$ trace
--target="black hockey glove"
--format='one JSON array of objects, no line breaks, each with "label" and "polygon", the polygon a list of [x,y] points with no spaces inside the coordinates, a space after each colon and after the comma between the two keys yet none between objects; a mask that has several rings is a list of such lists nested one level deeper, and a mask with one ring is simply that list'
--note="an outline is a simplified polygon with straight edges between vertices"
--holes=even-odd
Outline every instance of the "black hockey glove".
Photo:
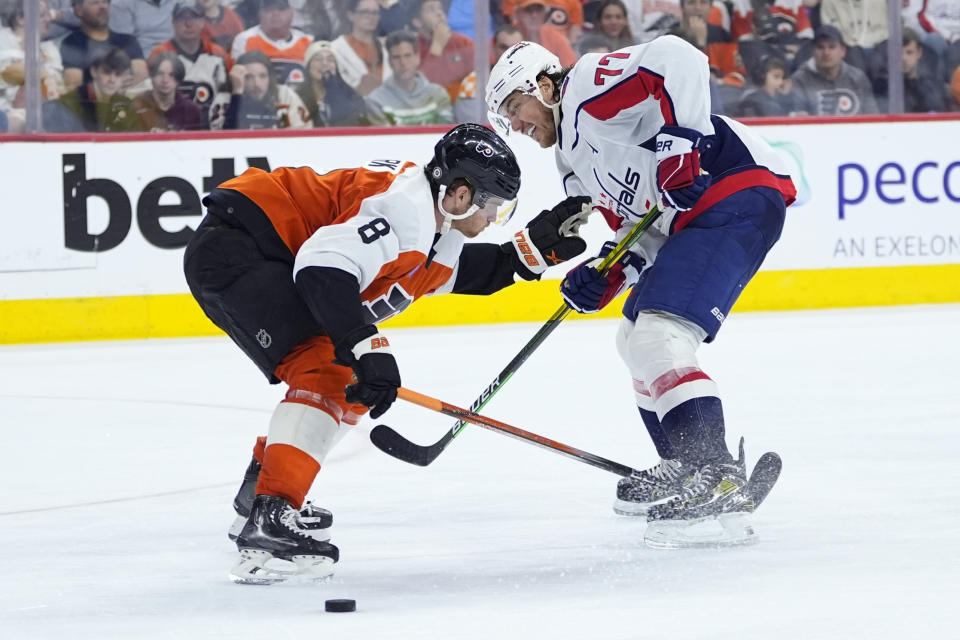
[{"label": "black hockey glove", "polygon": [[378,418],[386,412],[397,397],[397,390],[401,383],[399,371],[388,342],[378,331],[374,325],[365,325],[352,331],[342,338],[335,346],[335,363],[353,368],[357,382],[345,388],[346,402],[363,404],[368,407],[372,418]]},{"label": "black hockey glove", "polygon": [[544,210],[531,221],[526,228],[516,233],[511,241],[501,245],[501,249],[510,254],[514,271],[525,280],[536,280],[549,267],[566,261],[585,251],[587,244],[578,234],[580,225],[585,222],[591,211],[591,199],[586,196],[573,196],[565,199],[550,210]]}]

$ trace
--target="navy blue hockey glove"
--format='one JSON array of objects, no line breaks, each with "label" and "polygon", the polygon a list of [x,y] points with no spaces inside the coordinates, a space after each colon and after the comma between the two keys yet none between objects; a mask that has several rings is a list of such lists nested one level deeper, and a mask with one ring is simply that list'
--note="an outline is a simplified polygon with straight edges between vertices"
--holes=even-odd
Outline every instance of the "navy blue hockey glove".
[{"label": "navy blue hockey glove", "polygon": [[353,369],[357,382],[345,388],[346,402],[363,404],[368,407],[372,418],[377,418],[384,414],[396,399],[401,382],[399,371],[388,342],[378,331],[374,325],[364,325],[343,337],[335,346],[336,363]]},{"label": "navy blue hockey glove", "polygon": [[502,249],[510,253],[513,270],[525,280],[536,280],[549,267],[565,262],[586,250],[587,244],[578,234],[579,228],[586,220],[592,210],[590,196],[573,196],[567,198],[549,210],[544,210],[531,221],[526,228],[516,233],[511,241],[502,245]]},{"label": "navy blue hockey glove", "polygon": [[568,273],[561,285],[561,293],[568,306],[580,313],[594,313],[603,308],[626,288],[636,282],[646,262],[638,255],[629,251],[609,269],[606,275],[601,275],[596,267],[615,248],[617,243],[608,240],[603,246],[597,257],[582,263]]},{"label": "navy blue hockey glove", "polygon": [[698,131],[684,127],[664,126],[656,136],[656,157],[658,162],[657,177],[657,184],[666,204],[679,211],[686,211],[692,209],[711,183],[711,176],[701,172],[699,146],[703,137]]}]

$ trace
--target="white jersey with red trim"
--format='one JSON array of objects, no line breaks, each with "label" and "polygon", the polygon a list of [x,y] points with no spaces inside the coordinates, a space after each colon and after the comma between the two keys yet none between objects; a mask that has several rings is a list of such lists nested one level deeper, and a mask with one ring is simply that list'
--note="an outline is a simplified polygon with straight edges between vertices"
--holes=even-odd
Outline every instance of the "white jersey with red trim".
[{"label": "white jersey with red trim", "polygon": [[[712,175],[712,184],[692,210],[684,212],[665,211],[655,225],[659,241],[688,224],[691,219],[720,200],[740,190],[756,186],[768,186],[782,193],[788,206],[797,194],[784,162],[768,144],[737,121],[710,113],[709,67],[706,56],[685,41],[674,36],[662,36],[649,43],[628,47],[609,54],[584,54],[561,85],[561,117],[555,155],[567,195],[589,195],[596,206],[622,220],[621,233],[634,226],[659,199],[655,150],[656,135],[664,125],[687,127],[705,135],[700,147],[701,168]],[[648,245],[656,240],[652,236],[642,244]]]}]

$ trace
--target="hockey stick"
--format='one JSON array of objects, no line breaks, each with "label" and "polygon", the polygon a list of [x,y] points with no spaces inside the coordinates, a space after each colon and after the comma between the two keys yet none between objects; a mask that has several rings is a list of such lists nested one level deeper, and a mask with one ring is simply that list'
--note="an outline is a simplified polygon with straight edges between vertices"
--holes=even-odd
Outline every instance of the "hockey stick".
[{"label": "hockey stick", "polygon": [[[410,441],[387,425],[378,425],[371,431],[370,439],[377,448],[398,459],[420,466],[428,466],[439,456],[468,423],[459,418],[452,428],[432,445],[423,446]],[[572,311],[564,302],[557,310],[498,375],[470,405],[471,411],[477,411],[485,406],[488,402],[550,334],[554,331],[562,320]],[[660,210],[655,205],[616,247],[600,263],[598,269],[602,275],[624,255],[661,214]]]},{"label": "hockey stick", "polygon": [[[585,463],[602,470],[624,477],[640,473],[636,469],[505,423],[450,404],[438,399],[402,387],[398,388],[398,398],[411,403],[458,419],[458,421],[472,423],[489,430],[504,434]],[[773,452],[767,452],[760,457],[751,473],[745,486],[745,493],[753,502],[752,512],[757,509],[770,492],[779,477],[782,466],[782,462],[779,455]]]},{"label": "hockey stick", "polygon": [[[580,461],[600,469],[622,476],[628,476],[638,471],[628,466],[621,464],[508,424],[447,403],[438,399],[401,387],[398,390],[398,398],[403,400],[458,419],[458,423],[471,423],[493,431],[505,434]],[[377,428],[386,426],[379,424]]]}]

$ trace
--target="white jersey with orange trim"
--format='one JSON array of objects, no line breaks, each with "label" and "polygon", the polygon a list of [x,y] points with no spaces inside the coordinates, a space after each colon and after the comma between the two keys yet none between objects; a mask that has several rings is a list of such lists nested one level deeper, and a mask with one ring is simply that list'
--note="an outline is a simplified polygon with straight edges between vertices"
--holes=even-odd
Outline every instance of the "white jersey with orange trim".
[{"label": "white jersey with orange trim", "polygon": [[735,120],[710,114],[709,68],[706,55],[676,36],[663,36],[649,43],[625,48],[609,54],[584,54],[561,84],[560,121],[555,152],[566,195],[589,195],[609,220],[614,216],[622,221],[621,234],[636,224],[659,199],[657,184],[656,136],[664,125],[692,128],[705,136],[700,145],[701,168],[712,175],[712,184],[692,210],[680,213],[668,209],[654,225],[661,239],[683,228],[691,219],[720,200],[743,189],[762,185],[780,191],[789,206],[797,194],[784,162],[768,144]]},{"label": "white jersey with orange trim", "polygon": [[312,37],[296,29],[291,29],[291,34],[288,38],[281,40],[272,39],[264,33],[260,26],[257,25],[240,33],[235,37],[231,50],[232,61],[235,63],[240,56],[249,51],[259,50],[271,59],[279,83],[295,85],[304,82],[305,74],[303,62],[307,47],[312,43]]},{"label": "white jersey with orange trim", "polygon": [[432,190],[421,166],[398,160],[375,160],[361,167],[318,174],[309,168],[279,168],[271,172],[251,168],[219,187],[240,192],[259,206],[294,257],[293,278],[300,270],[312,267],[336,268],[357,277],[366,321],[375,324],[399,313],[417,298],[450,289],[466,237],[452,229],[435,242],[437,227]]},{"label": "white jersey with orange trim", "polygon": [[[319,228],[301,247],[296,256],[294,276],[302,269],[312,267],[332,267],[353,274],[359,282],[367,320],[378,323],[400,312],[416,299],[434,292],[451,279],[466,237],[452,229],[434,244],[437,228],[430,186],[421,166],[411,165],[402,170],[386,191],[363,199],[355,215],[336,224]],[[432,249],[434,253],[430,265],[426,265]]]}]

